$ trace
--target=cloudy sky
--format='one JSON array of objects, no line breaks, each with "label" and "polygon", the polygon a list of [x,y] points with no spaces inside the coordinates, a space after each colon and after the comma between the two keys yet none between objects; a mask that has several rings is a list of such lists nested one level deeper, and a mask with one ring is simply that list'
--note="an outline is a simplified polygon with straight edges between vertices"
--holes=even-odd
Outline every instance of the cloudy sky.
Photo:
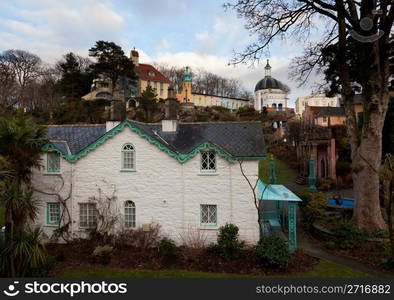
[{"label": "cloudy sky", "polygon": [[[66,53],[72,51],[85,56],[97,40],[109,40],[121,45],[127,54],[134,47],[140,51],[141,62],[158,62],[179,66],[190,66],[194,68],[202,68],[226,77],[239,79],[249,91],[253,91],[257,81],[263,77],[265,61],[248,65],[227,66],[235,51],[241,51],[253,38],[244,28],[243,20],[239,19],[234,12],[224,10],[223,3],[229,0],[63,0],[0,0],[0,51],[8,49],[25,49],[38,55],[46,62],[53,63]],[[292,106],[296,97],[310,94],[311,89],[308,85],[298,89],[296,83],[289,80],[288,75],[289,61],[301,51],[302,46],[293,41],[278,41],[270,47],[270,61],[273,68],[272,76],[289,85],[292,90],[290,96]]]}]

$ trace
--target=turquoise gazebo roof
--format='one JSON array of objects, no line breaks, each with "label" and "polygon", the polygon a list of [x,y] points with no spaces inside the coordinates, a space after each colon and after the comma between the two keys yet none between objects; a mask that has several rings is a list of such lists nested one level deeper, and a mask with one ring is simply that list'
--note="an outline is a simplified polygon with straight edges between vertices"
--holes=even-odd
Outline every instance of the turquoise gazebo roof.
[{"label": "turquoise gazebo roof", "polygon": [[284,201],[301,202],[302,200],[290,190],[286,187],[284,185],[276,184],[266,184],[260,180],[259,179],[257,190],[258,199],[260,200],[267,201]]}]

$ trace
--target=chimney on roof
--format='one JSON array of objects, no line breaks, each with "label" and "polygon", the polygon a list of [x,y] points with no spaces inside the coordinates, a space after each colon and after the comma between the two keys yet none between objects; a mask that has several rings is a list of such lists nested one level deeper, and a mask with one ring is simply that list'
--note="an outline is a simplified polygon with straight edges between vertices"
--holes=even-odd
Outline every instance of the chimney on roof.
[{"label": "chimney on roof", "polygon": [[138,51],[134,50],[136,49],[134,47],[132,51],[131,49],[130,56],[130,58],[132,61],[135,67],[137,67],[139,64],[139,55]]},{"label": "chimney on roof", "polygon": [[162,121],[162,131],[165,132],[176,132],[178,124],[178,113],[179,103],[176,98],[174,89],[170,86],[168,89],[168,97],[165,102],[165,117]]}]

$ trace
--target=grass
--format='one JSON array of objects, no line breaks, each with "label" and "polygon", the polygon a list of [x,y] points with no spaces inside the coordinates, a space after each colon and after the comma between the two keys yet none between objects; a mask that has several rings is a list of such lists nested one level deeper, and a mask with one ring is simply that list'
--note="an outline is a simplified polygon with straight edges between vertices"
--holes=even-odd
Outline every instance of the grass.
[{"label": "grass", "polygon": [[[234,274],[220,273],[197,272],[181,270],[138,270],[112,269],[103,267],[99,269],[85,269],[67,268],[57,275],[56,277],[65,278],[264,278],[264,276],[258,276]],[[307,278],[360,278],[371,277],[370,275],[347,267],[323,260],[312,270],[304,273],[280,276],[267,276],[266,278],[270,277]]]},{"label": "grass", "polygon": [[0,227],[4,226],[5,211],[5,207],[1,205],[0,206]]},{"label": "grass", "polygon": [[[275,159],[276,176],[277,176],[276,184],[280,184],[284,185],[294,192],[297,193],[302,193],[308,191],[308,186],[300,186],[295,184],[294,182],[298,174],[298,171],[289,167],[286,163],[278,159]],[[264,159],[259,162],[259,176],[262,181],[269,184],[269,159]]]}]

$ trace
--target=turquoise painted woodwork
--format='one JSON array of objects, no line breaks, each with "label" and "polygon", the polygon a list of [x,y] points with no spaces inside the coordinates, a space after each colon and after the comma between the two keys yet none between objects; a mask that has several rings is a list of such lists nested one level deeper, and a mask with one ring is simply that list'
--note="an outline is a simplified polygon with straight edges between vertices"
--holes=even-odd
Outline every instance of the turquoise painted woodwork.
[{"label": "turquoise painted woodwork", "polygon": [[158,147],[162,151],[166,153],[170,156],[176,159],[181,163],[184,163],[197,155],[202,150],[206,149],[213,150],[218,155],[230,162],[235,162],[238,160],[259,160],[265,157],[235,157],[218,146],[208,141],[203,143],[185,155],[174,151],[157,139],[150,136],[140,129],[135,126],[132,122],[125,120],[99,138],[97,140],[74,155],[65,153],[53,144],[49,143],[44,146],[42,150],[45,151],[53,151],[59,153],[61,157],[71,163],[74,163],[92,151],[112,137],[123,130],[126,127],[140,136],[146,139],[150,143]]},{"label": "turquoise painted woodwork", "polygon": [[276,174],[276,170],[275,161],[273,157],[271,156],[269,159],[269,180],[270,184],[275,184],[277,179]]},{"label": "turquoise painted woodwork", "polygon": [[315,192],[317,191],[316,184],[316,167],[315,160],[312,156],[309,160],[309,172],[308,181],[309,189],[311,192]]},{"label": "turquoise painted woodwork", "polygon": [[296,250],[297,250],[297,203],[295,202],[288,202],[288,236],[289,250],[292,252]]},{"label": "turquoise painted woodwork", "polygon": [[271,211],[260,211],[260,214],[262,222],[260,225],[260,231],[263,235],[268,233],[268,229],[265,227],[267,223],[280,226],[285,229],[287,219],[288,240],[289,250],[294,252],[297,248],[297,203],[302,201],[299,197],[283,185],[275,184],[266,184],[259,179],[257,190],[257,194],[259,201],[275,201],[275,209]]},{"label": "turquoise painted woodwork", "polygon": [[191,74],[189,68],[187,67],[184,73],[184,82],[191,82]]}]

